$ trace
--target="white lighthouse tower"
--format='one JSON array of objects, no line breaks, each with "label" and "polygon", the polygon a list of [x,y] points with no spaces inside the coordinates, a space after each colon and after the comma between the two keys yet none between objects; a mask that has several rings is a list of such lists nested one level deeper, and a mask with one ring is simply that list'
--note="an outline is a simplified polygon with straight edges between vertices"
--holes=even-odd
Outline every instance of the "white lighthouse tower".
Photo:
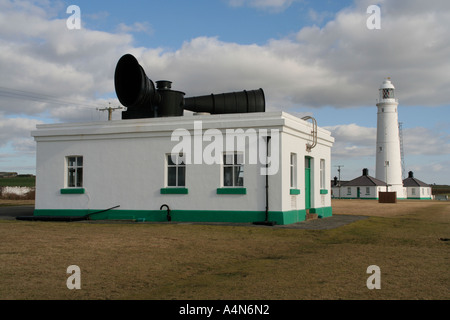
[{"label": "white lighthouse tower", "polygon": [[399,130],[397,106],[399,101],[395,98],[395,88],[388,77],[383,82],[379,90],[379,99],[377,105],[378,109],[377,118],[377,130],[376,153],[376,178],[387,183],[387,191],[397,191],[397,198],[405,198],[402,177],[402,168]]}]

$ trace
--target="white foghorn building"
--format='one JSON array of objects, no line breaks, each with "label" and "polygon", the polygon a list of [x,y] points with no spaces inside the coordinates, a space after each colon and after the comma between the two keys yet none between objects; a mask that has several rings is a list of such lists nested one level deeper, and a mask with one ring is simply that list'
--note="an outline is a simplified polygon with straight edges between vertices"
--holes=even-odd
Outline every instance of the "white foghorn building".
[{"label": "white foghorn building", "polygon": [[[133,219],[149,221],[168,221],[251,222],[270,221],[280,224],[289,224],[304,220],[307,212],[316,213],[321,217],[328,217],[332,214],[330,194],[330,152],[334,139],[328,131],[317,127],[312,123],[283,112],[258,112],[254,113],[200,115],[160,118],[133,119],[86,123],[38,125],[32,133],[37,143],[37,174],[35,217],[85,217],[90,214],[90,219]],[[232,135],[235,143],[226,142]],[[271,136],[267,149],[267,135]],[[270,175],[264,175],[266,169]]]},{"label": "white foghorn building", "polygon": [[[314,118],[308,117],[301,119],[283,112],[265,112],[265,99],[263,89],[185,98],[183,92],[172,90],[170,80],[157,81],[155,86],[132,55],[127,54],[120,59],[115,70],[115,87],[119,101],[128,109],[122,113],[122,120],[87,123],[38,125],[32,134],[37,142],[36,200],[34,218],[50,218],[131,219],[144,221],[247,222],[270,224],[289,224],[305,220],[307,214],[316,214],[320,217],[331,217],[330,180],[331,149],[334,140],[329,131],[319,128]],[[193,115],[185,116],[184,110],[192,111]]]}]

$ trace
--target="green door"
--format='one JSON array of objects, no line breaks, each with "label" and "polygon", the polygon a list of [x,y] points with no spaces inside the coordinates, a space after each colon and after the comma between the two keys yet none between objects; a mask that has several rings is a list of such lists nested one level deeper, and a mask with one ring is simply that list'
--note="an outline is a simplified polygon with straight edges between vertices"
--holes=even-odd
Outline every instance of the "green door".
[{"label": "green door", "polygon": [[360,187],[357,187],[357,198],[360,199]]},{"label": "green door", "polygon": [[310,209],[311,207],[311,158],[309,157],[305,157],[305,209]]}]

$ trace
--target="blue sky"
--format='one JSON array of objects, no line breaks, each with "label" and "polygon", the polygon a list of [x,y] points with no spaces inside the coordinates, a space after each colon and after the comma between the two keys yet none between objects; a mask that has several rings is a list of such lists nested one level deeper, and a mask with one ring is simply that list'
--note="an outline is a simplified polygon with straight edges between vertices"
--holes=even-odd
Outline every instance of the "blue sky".
[{"label": "blue sky", "polygon": [[[309,1],[295,2],[290,5],[288,10],[283,10],[277,6],[268,6],[262,9],[249,5],[230,5],[231,1],[213,1],[209,0],[175,1],[171,0],[158,2],[156,1],[130,1],[129,5],[122,1],[78,1],[77,5],[86,13],[85,26],[111,32],[117,31],[118,25],[124,23],[130,26],[137,22],[145,24],[148,28],[147,32],[143,32],[139,35],[135,34],[136,46],[160,46],[175,49],[180,47],[184,41],[201,36],[214,37],[218,36],[222,41],[244,44],[265,44],[268,39],[284,37],[295,33],[304,26],[311,23],[322,24],[332,17],[334,12],[352,4],[352,1]],[[313,21],[310,14],[311,10],[323,13],[321,18],[317,17],[317,21]]]},{"label": "blue sky", "polygon": [[[104,1],[22,1],[0,0],[0,130],[0,171],[35,172],[35,144],[29,133],[37,124],[82,121],[107,121],[106,113],[97,112],[96,108],[118,104],[113,85],[114,67],[121,55],[130,52],[134,54],[152,80],[170,79],[174,88],[186,92],[187,96],[260,88],[265,90],[268,110],[281,110],[297,115],[313,115],[321,126],[331,131],[336,140],[332,153],[332,176],[337,175],[336,165],[344,165],[341,178],[348,180],[360,175],[363,168],[369,168],[370,174],[375,175],[375,155],[376,103],[379,87],[385,77],[391,77],[399,100],[399,121],[403,122],[406,171],[414,171],[416,177],[428,183],[450,184],[450,93],[450,40],[447,33],[450,28],[450,2],[442,0],[369,0],[335,1],[280,0]],[[366,25],[367,7],[375,4],[381,8],[381,30],[369,30]],[[82,30],[67,30],[66,21],[71,15],[65,12],[69,5],[78,5],[81,10]],[[115,120],[121,116],[116,112]]]}]

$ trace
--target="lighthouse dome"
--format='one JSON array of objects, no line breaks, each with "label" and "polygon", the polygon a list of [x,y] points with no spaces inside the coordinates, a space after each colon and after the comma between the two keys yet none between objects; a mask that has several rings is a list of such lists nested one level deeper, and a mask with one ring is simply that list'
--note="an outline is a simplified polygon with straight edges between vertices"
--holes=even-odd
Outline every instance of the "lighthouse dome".
[{"label": "lighthouse dome", "polygon": [[384,80],[380,88],[381,89],[395,89],[394,85],[392,83],[389,78],[388,78]]},{"label": "lighthouse dome", "polygon": [[380,94],[380,101],[389,99],[388,101],[392,101],[391,99],[395,99],[395,88],[391,81],[390,82],[390,78],[387,78],[386,80],[385,78],[379,90]]}]

